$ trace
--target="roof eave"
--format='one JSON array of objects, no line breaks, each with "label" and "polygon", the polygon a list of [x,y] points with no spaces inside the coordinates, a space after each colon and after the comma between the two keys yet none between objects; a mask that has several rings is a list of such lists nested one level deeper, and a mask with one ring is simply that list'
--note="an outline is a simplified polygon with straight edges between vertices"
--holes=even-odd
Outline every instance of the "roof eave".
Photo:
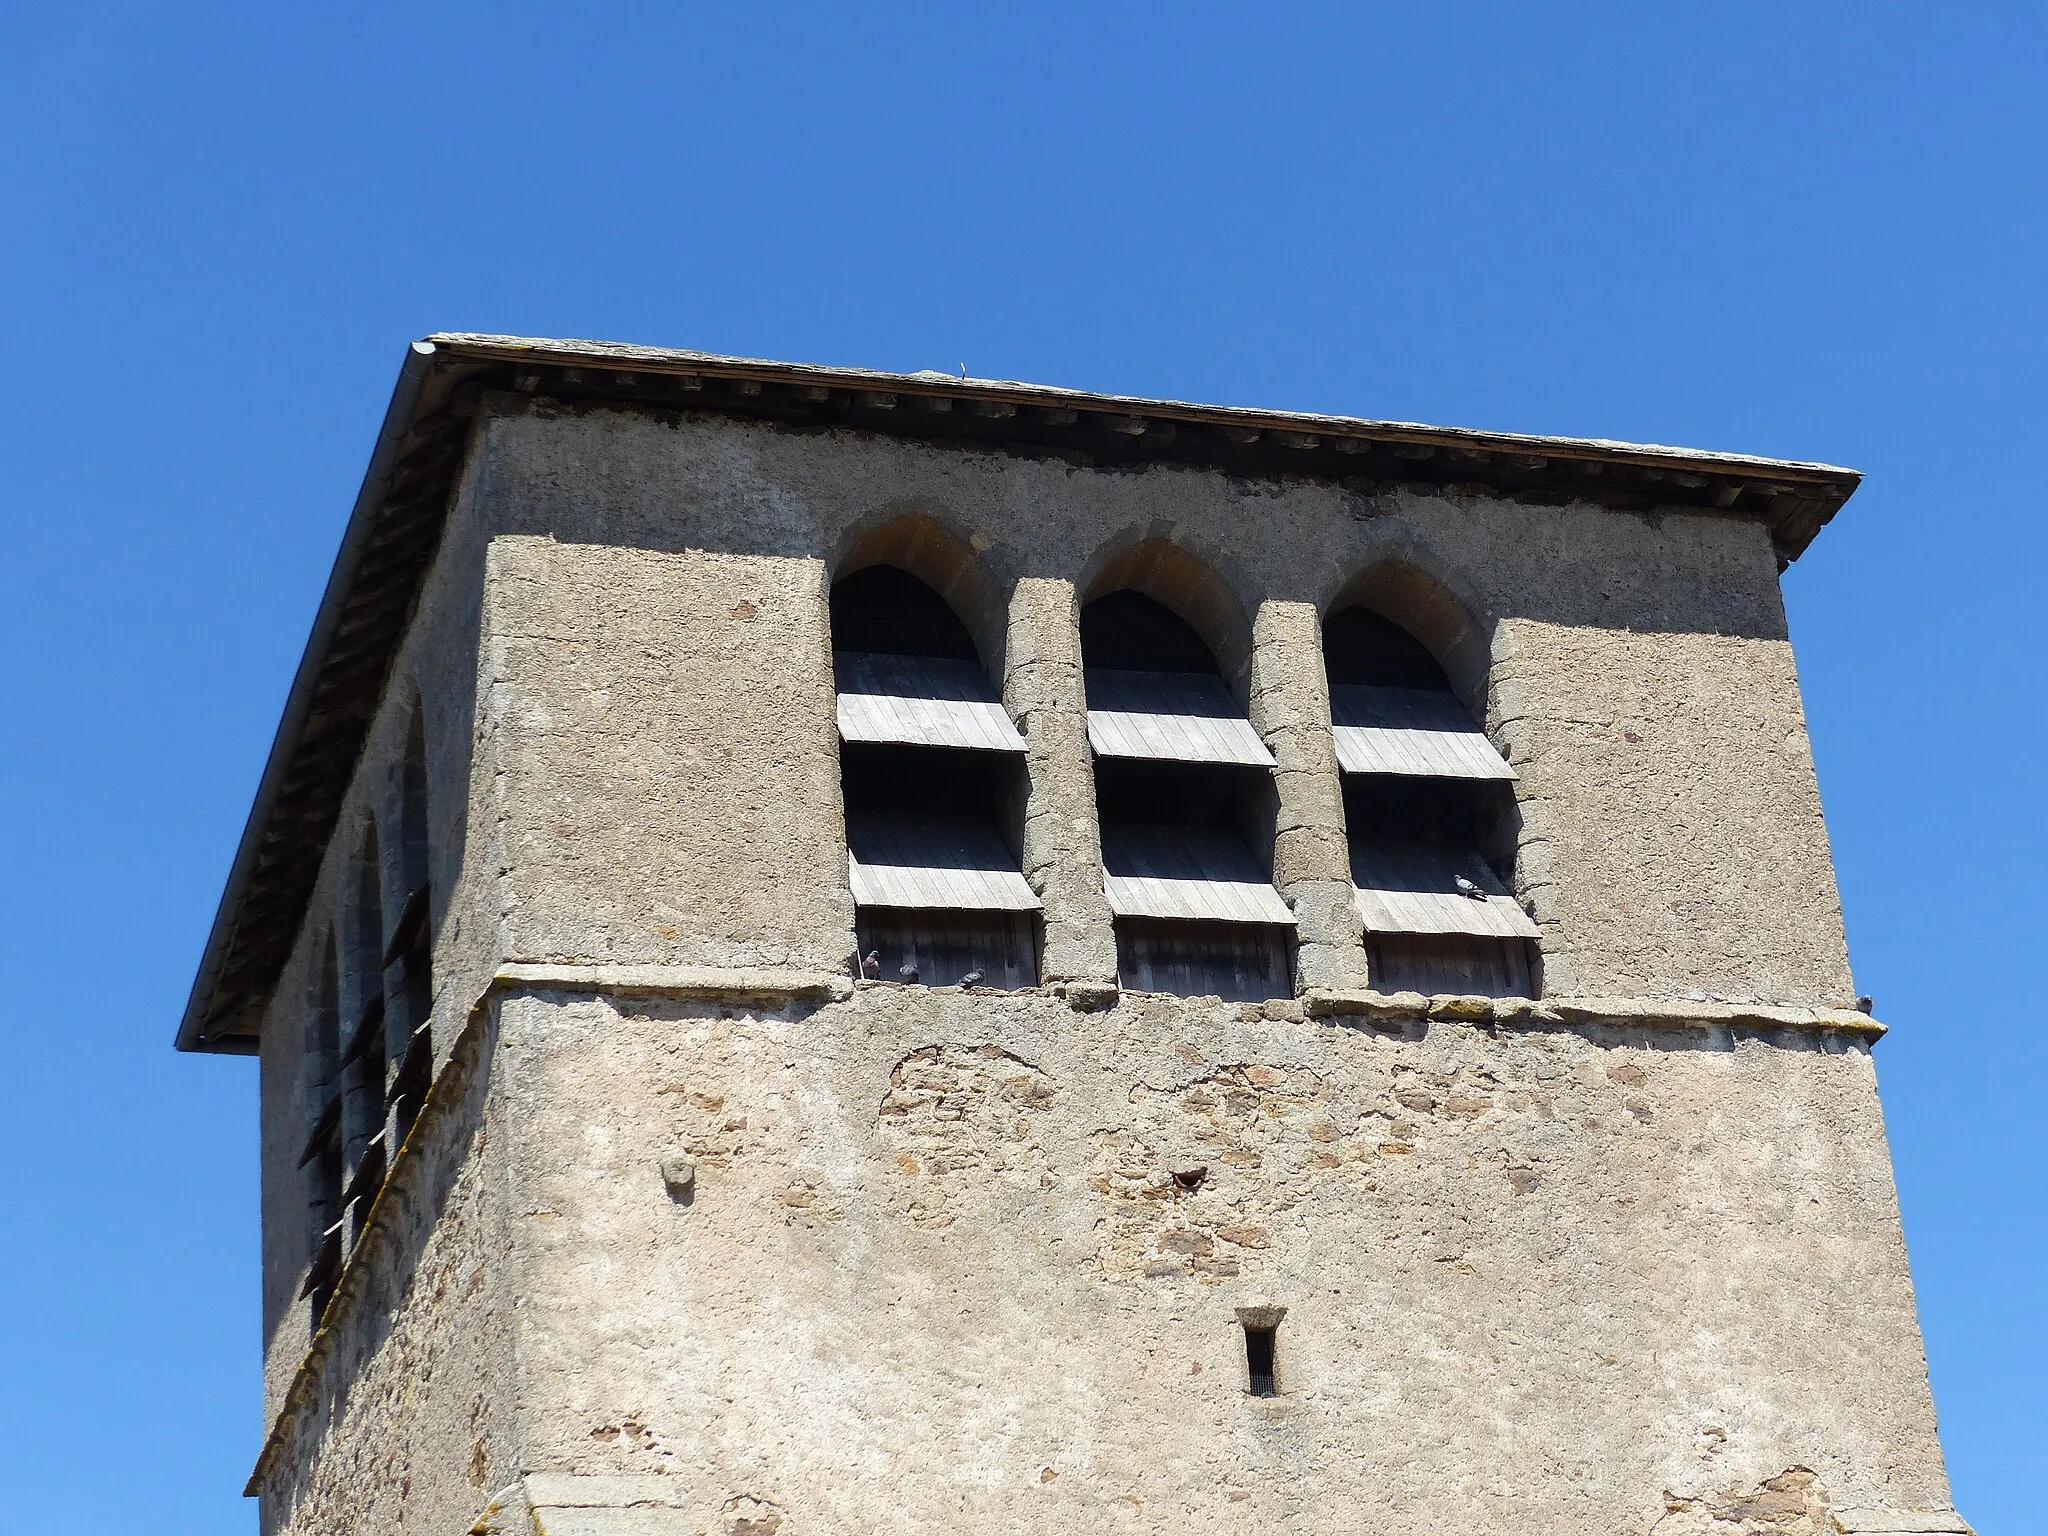
[{"label": "roof eave", "polygon": [[339,548],[285,705],[175,1039],[178,1050],[224,1054],[255,1054],[259,1044],[253,1034],[208,1035],[206,1024],[214,987],[238,926],[242,900],[256,864],[265,833],[288,776],[294,750],[309,713],[315,689],[367,539],[409,429],[415,407],[438,351],[431,339],[410,343]]}]

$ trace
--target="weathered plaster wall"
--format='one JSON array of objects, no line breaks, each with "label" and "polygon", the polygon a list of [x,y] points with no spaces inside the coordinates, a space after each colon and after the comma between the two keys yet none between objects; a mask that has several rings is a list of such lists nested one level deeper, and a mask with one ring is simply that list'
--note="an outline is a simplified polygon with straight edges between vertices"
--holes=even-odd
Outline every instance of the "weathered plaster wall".
[{"label": "weathered plaster wall", "polygon": [[1781,640],[1712,633],[1639,633],[1509,619],[1496,630],[1498,730],[1520,775],[1519,885],[1542,925],[1548,991],[1743,1001],[1848,1003],[1852,995],[1834,877],[1790,647]]},{"label": "weathered plaster wall", "polygon": [[[1525,777],[1522,891],[1542,926],[1550,990],[1843,1006],[1853,997],[1829,856],[1767,535],[1756,524],[1699,514],[1649,516],[1472,498],[1362,497],[1325,484],[1238,483],[1216,474],[1166,468],[1126,474],[858,435],[534,408],[490,419],[483,448],[493,527],[552,547],[502,538],[504,623],[529,627],[534,731],[574,730],[576,749],[526,759],[540,790],[519,869],[546,870],[516,897],[540,950],[589,950],[600,934],[623,955],[688,962],[726,948],[803,952],[845,926],[837,892],[797,897],[804,874],[769,854],[772,920],[685,889],[724,869],[713,829],[750,853],[791,825],[836,839],[836,797],[818,778],[830,763],[831,713],[820,606],[828,559],[856,533],[900,513],[932,517],[983,556],[995,592],[1025,594],[1042,617],[1148,537],[1188,550],[1224,578],[1262,636],[1298,641],[1294,619],[1382,560],[1410,562],[1462,603],[1483,643],[1469,688]],[[1273,716],[1266,729],[1290,756],[1281,863],[1325,876],[1330,764],[1298,749],[1301,703],[1246,665],[1239,684]],[[539,805],[601,775],[633,787],[618,798],[584,796],[590,828],[550,834]],[[1340,980],[1346,932],[1333,912],[1304,958]],[[1047,774],[1087,775],[1077,741],[1062,760],[1034,753],[1034,795],[1056,802]],[[1065,953],[1086,954],[1062,911],[1047,912]],[[687,798],[673,769],[712,775]],[[1091,854],[1083,845],[1068,862],[1085,879]],[[1293,644],[1286,654],[1314,667],[1314,647]],[[601,870],[636,872],[597,892]],[[712,860],[703,878],[680,870],[699,856]]]},{"label": "weathered plaster wall", "polygon": [[509,791],[503,805],[503,950],[522,959],[672,961],[709,965],[842,967],[850,951],[853,916],[841,826],[836,729],[820,562],[785,557],[615,549],[529,537],[499,538],[491,554],[492,660],[499,700],[494,714]]},{"label": "weathered plaster wall", "polygon": [[[1080,1014],[1049,998],[872,986],[847,1003],[761,1016],[700,1006],[526,996],[505,1004],[501,1063],[524,1318],[519,1362],[528,1472],[657,1476],[682,1530],[722,1530],[720,1511],[773,1506],[782,1536],[818,1531],[1205,1531],[1250,1522],[1304,1531],[1646,1532],[1680,1500],[1811,1468],[1834,1503],[1941,1508],[1947,1500],[1868,1053],[1811,1038],[1569,1031],[1495,1034],[1453,1024],[1380,1032],[1195,1001],[1129,997],[1108,1013]],[[1279,1399],[1247,1397],[1238,1307],[1282,1306]],[[696,1163],[692,1203],[670,1198],[660,1164],[681,1155]],[[1198,1166],[1208,1175],[1190,1196],[1169,1176]]]},{"label": "weathered plaster wall", "polygon": [[361,1263],[337,1299],[315,1363],[316,1384],[284,1422],[284,1437],[259,1468],[256,1482],[264,1534],[466,1532],[490,1492],[514,1474],[518,1460],[513,1348],[519,1277],[504,1263],[509,1244],[502,1157],[495,1149],[507,1136],[502,1106],[492,1089],[493,1034],[481,1027],[441,1074],[435,1106],[422,1118],[409,1156],[380,1197]]},{"label": "weathered plaster wall", "polygon": [[[764,1016],[704,1006],[516,996],[416,1174],[437,1197],[405,1196],[318,1364],[318,1414],[296,1418],[270,1477],[267,1529],[458,1530],[519,1474],[658,1475],[681,1529],[747,1536],[961,1524],[1197,1531],[1254,1513],[1314,1528],[1645,1531],[1727,1492],[1935,1508],[1947,1502],[1867,1054],[1812,1039],[1428,1027],[1388,1033],[1155,997],[1079,1014],[1059,998],[883,990]],[[1113,979],[1073,624],[1079,597],[1150,539],[1191,553],[1221,577],[1246,623],[1227,665],[1279,761],[1275,873],[1301,916],[1303,984],[1360,985],[1314,615],[1376,562],[1405,561],[1462,607],[1446,664],[1521,771],[1519,891],[1542,925],[1549,992],[1816,1004],[1849,1000],[1839,914],[1768,540],[1747,522],[1245,482],[1174,468],[1126,474],[882,439],[494,404],[396,671],[427,700],[435,857],[437,1042],[444,1055],[502,961],[836,969],[851,946],[824,598],[834,558],[904,513],[933,519],[984,564],[987,611],[964,614],[1029,741],[1023,865],[1046,900],[1047,981]],[[321,929],[343,902],[361,819],[388,813],[408,690],[387,697],[264,1037],[266,1401],[274,1415],[305,1358],[302,1045]],[[1281,1399],[1247,1400],[1234,1307],[1283,1304]],[[670,1200],[657,1165],[682,1155],[700,1168],[693,1204]],[[1202,1163],[1200,1192],[1167,1198],[1157,1176]]]}]

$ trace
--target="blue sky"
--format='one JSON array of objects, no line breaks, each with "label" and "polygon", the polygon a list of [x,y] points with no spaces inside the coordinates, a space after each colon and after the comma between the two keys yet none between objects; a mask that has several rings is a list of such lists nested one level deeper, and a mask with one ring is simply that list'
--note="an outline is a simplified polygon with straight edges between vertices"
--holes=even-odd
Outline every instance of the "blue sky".
[{"label": "blue sky", "polygon": [[0,292],[10,344],[0,376],[0,823],[9,1111],[0,1121],[11,1233],[0,1249],[0,1481],[11,1528],[59,1531],[253,1532],[239,1489],[259,1443],[253,1066],[171,1054],[169,1039],[405,340],[441,328],[597,337],[881,368],[937,368],[1127,392],[1828,459],[1865,470],[1867,485],[1785,580],[1859,980],[1894,1030],[1877,1055],[1934,1383],[1959,1506],[1986,1532],[2027,1529],[2044,1473],[2044,1228],[2038,1146],[2043,604],[2044,10],[2015,6],[957,6],[117,5],[81,1],[0,14]]}]

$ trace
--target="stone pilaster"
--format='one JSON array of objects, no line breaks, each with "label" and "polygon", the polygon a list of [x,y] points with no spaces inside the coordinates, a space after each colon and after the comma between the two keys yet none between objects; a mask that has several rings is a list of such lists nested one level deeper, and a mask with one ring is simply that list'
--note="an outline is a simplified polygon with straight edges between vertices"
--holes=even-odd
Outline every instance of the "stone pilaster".
[{"label": "stone pilaster", "polygon": [[1341,785],[1330,728],[1330,705],[1322,658],[1319,614],[1312,603],[1272,600],[1260,604],[1254,621],[1249,716],[1274,755],[1277,810],[1273,857],[1273,880],[1296,913],[1298,937],[1297,988],[1362,987],[1367,979],[1362,930],[1352,891]]},{"label": "stone pilaster", "polygon": [[1006,651],[1005,704],[1026,737],[1028,789],[1024,813],[1021,851],[1024,874],[1044,904],[1043,980],[1115,983],[1117,971],[1114,931],[1104,887],[1087,725],[1075,591],[1067,580],[1027,577],[1018,582],[1010,603]]}]

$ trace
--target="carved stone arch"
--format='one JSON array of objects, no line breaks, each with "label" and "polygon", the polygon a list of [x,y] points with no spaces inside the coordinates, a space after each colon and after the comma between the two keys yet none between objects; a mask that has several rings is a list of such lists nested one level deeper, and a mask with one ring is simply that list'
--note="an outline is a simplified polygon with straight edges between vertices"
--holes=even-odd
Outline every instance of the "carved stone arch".
[{"label": "carved stone arch", "polygon": [[1117,591],[1131,590],[1158,602],[1188,623],[1208,646],[1222,675],[1242,698],[1248,686],[1253,640],[1244,582],[1231,580],[1225,573],[1234,563],[1177,525],[1156,524],[1126,532],[1101,547],[1087,566],[1078,592],[1081,605]]},{"label": "carved stone arch", "polygon": [[827,588],[858,571],[878,565],[893,566],[912,575],[937,592],[966,627],[991,678],[1000,686],[1003,673],[1007,615],[1003,591],[969,536],[957,532],[939,513],[924,507],[906,508],[900,504],[883,508],[855,521],[843,534],[827,575]]},{"label": "carved stone arch", "polygon": [[1479,617],[1476,605],[1453,589],[1452,585],[1405,552],[1385,554],[1340,582],[1322,607],[1324,620],[1352,606],[1361,606],[1403,628],[1434,655],[1461,701],[1480,720],[1486,719],[1492,656],[1490,629]]}]

